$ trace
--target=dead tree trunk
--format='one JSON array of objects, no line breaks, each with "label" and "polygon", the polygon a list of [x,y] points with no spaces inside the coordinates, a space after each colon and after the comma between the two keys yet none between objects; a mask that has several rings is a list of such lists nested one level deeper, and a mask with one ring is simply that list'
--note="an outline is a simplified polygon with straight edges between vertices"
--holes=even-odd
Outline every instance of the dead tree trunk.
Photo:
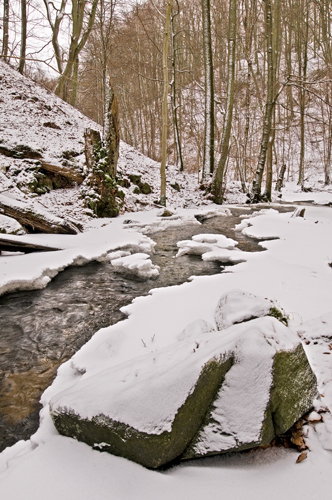
[{"label": "dead tree trunk", "polygon": [[118,215],[119,211],[119,207],[116,198],[119,194],[114,174],[114,164],[109,161],[108,152],[104,144],[101,140],[100,132],[90,129],[86,129],[84,134],[85,142],[85,149],[86,163],[88,170],[88,174],[86,182],[88,188],[85,197],[85,204],[99,217],[114,217]]},{"label": "dead tree trunk", "polygon": [[75,234],[79,233],[81,228],[71,221],[71,222],[65,220],[50,213],[43,209],[39,212],[36,206],[29,205],[6,197],[7,196],[0,195],[0,207],[5,215],[12,217],[31,232],[40,232],[56,234]]},{"label": "dead tree trunk", "polygon": [[117,165],[119,154],[120,135],[119,130],[119,124],[118,103],[116,95],[115,95],[110,76],[105,83],[105,103],[104,122],[103,139],[105,146],[107,156],[109,173],[114,179],[117,171]]}]

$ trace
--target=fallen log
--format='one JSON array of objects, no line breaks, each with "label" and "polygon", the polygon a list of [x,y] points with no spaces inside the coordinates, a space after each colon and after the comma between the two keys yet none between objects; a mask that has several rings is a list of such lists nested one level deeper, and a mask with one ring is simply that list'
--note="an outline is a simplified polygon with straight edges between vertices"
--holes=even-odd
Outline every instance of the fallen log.
[{"label": "fallen log", "polygon": [[30,232],[39,232],[55,234],[78,234],[81,229],[78,225],[71,221],[68,221],[52,214],[35,203],[30,205],[18,201],[0,194],[0,208],[4,214],[15,219]]},{"label": "fallen log", "polygon": [[4,237],[0,236],[0,251],[17,252],[31,253],[34,252],[57,251],[62,249],[60,248],[31,243],[23,240],[19,241],[16,239],[8,237]]},{"label": "fallen log", "polygon": [[83,173],[77,167],[68,165],[63,165],[62,163],[50,158],[43,158],[40,152],[34,150],[26,145],[20,145],[13,147],[8,145],[2,144],[0,146],[0,154],[5,156],[23,160],[28,159],[34,159],[39,160],[41,164],[43,169],[47,171],[52,173],[59,174],[69,180],[78,183],[82,183],[84,179]]},{"label": "fallen log", "polygon": [[57,173],[66,178],[70,180],[78,183],[82,183],[84,179],[84,175],[78,170],[72,167],[64,166],[61,164],[56,164],[56,162],[52,162],[52,163],[48,160],[41,159],[42,168],[47,171],[53,173]]}]

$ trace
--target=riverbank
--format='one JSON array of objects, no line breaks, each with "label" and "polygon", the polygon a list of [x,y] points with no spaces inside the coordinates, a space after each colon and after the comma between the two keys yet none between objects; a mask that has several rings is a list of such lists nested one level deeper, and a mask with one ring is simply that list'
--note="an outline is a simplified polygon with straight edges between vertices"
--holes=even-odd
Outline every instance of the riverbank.
[{"label": "riverbank", "polygon": [[[299,464],[295,463],[299,452],[291,449],[271,448],[238,455],[227,455],[181,464],[163,473],[149,471],[126,460],[93,450],[86,445],[57,435],[49,415],[48,402],[53,395],[76,382],[79,372],[88,377],[104,368],[144,354],[152,337],[154,348],[169,345],[185,326],[196,319],[203,318],[212,322],[216,302],[223,293],[236,288],[277,301],[288,314],[290,327],[302,337],[307,354],[317,376],[322,403],[332,410],[331,358],[329,345],[332,328],[331,301],[332,291],[332,273],[330,265],[332,261],[332,209],[325,207],[307,207],[304,218],[267,209],[244,220],[238,230],[261,242],[266,251],[245,255],[244,261],[218,275],[196,278],[180,286],[152,290],[148,296],[139,298],[122,310],[129,318],[113,326],[101,330],[69,361],[62,366],[53,384],[44,394],[40,428],[30,441],[18,443],[1,454],[0,492],[3,498],[14,500],[23,495],[26,499],[41,500],[46,494],[48,498],[119,499],[139,500],[173,498],[177,500],[184,497],[197,499],[207,495],[220,495],[220,490],[225,498],[240,499],[244,497],[251,499],[280,498],[281,490],[296,500],[307,500],[329,494],[332,484],[330,473],[332,458],[332,426],[330,413],[324,413],[324,421],[308,426],[308,458]],[[160,223],[157,217],[150,214],[133,214],[130,234],[135,235],[135,228]],[[173,219],[169,224],[179,223],[179,219]]]}]

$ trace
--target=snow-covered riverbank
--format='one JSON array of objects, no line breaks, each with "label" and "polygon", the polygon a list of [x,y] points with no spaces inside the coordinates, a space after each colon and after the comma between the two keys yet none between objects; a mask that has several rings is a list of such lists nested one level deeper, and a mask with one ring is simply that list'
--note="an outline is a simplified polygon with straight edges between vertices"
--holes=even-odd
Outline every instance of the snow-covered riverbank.
[{"label": "snow-covered riverbank", "polygon": [[[295,464],[298,451],[281,448],[271,448],[246,454],[208,458],[200,461],[184,463],[163,473],[150,471],[126,460],[93,450],[89,446],[58,435],[49,416],[48,401],[59,391],[74,384],[85,370],[86,378],[101,370],[175,342],[178,334],[193,320],[202,319],[213,323],[213,313],[220,296],[230,290],[239,289],[277,301],[290,317],[290,326],[303,340],[309,359],[318,378],[322,404],[332,409],[332,365],[330,345],[332,341],[332,268],[332,209],[325,207],[306,207],[305,217],[292,217],[290,213],[280,214],[271,208],[249,219],[244,218],[240,228],[250,236],[261,239],[267,251],[243,256],[243,261],[219,275],[195,278],[190,282],[176,287],[154,290],[149,296],[137,299],[125,309],[128,319],[108,328],[102,329],[68,362],[62,365],[53,384],[44,394],[40,428],[30,441],[20,442],[0,454],[0,495],[7,500],[28,499],[112,499],[121,500],[198,498],[222,494],[226,499],[265,498],[277,499],[282,494],[297,500],[328,496],[331,490],[332,434],[331,414],[324,413],[324,422],[309,425],[307,442],[309,449],[308,458],[299,464]],[[73,252],[78,256],[98,258],[121,246],[135,248],[139,243],[148,245],[150,240],[140,232],[145,225],[178,224],[185,220],[193,220],[194,211],[179,211],[177,216],[166,222],[153,210],[149,212],[131,214],[115,220],[105,226],[78,236],[54,237],[66,250],[52,253],[61,261],[60,255]],[[40,269],[50,268],[51,253],[40,255]],[[26,262],[27,256],[11,256],[6,261]],[[131,223],[123,224],[123,219],[131,219]],[[38,268],[31,260],[30,269]],[[24,269],[18,265],[22,277]],[[242,253],[235,249],[227,251]],[[40,240],[46,237],[35,235]]]}]

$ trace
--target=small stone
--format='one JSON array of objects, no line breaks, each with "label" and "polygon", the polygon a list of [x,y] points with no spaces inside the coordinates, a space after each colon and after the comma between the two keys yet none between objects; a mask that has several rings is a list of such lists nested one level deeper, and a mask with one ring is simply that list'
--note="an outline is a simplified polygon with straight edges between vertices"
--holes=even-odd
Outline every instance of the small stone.
[{"label": "small stone", "polygon": [[162,212],[161,217],[170,217],[174,215],[174,213],[167,209],[165,209],[163,213]]}]

